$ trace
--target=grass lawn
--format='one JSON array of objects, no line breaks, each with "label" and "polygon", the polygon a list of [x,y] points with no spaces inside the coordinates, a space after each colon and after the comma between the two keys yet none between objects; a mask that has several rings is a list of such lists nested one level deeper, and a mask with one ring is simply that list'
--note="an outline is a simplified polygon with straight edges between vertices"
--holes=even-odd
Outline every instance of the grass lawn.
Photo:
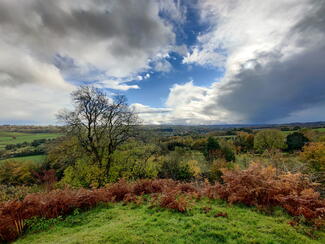
[{"label": "grass lawn", "polygon": [[[57,137],[61,135],[62,134],[56,133],[27,133],[9,132],[5,132],[1,131],[0,134],[0,149],[4,149],[6,145],[11,144],[16,144],[26,142],[32,142],[33,140],[40,139],[52,139]],[[16,139],[12,138],[15,137],[16,137]]]},{"label": "grass lawn", "polygon": [[8,159],[0,160],[0,163],[7,160],[24,161],[33,161],[38,163],[42,163],[44,160],[46,156],[44,155],[34,155],[30,156],[16,157]]},{"label": "grass lawn", "polygon": [[[292,227],[287,223],[293,219],[279,209],[271,216],[259,212],[253,208],[244,207],[236,205],[231,206],[221,201],[199,200],[188,213],[179,213],[167,209],[151,208],[147,203],[139,206],[132,204],[124,205],[120,203],[112,203],[103,205],[92,210],[80,213],[76,212],[72,215],[62,219],[42,220],[34,221],[33,227],[26,234],[14,243],[53,243],[57,244],[66,243],[187,243],[299,243],[305,244],[312,243],[325,243],[325,233],[320,231],[306,236],[306,231],[310,231],[308,226]],[[229,217],[213,217],[218,212],[226,212]],[[213,208],[207,214],[201,209],[206,206]]]}]

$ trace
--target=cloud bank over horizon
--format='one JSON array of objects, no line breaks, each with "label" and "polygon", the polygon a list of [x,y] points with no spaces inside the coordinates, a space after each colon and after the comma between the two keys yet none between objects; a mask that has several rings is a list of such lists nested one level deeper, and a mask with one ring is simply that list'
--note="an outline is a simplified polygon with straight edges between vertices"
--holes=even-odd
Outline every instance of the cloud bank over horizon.
[{"label": "cloud bank over horizon", "polygon": [[[148,124],[220,124],[243,123],[272,123],[325,120],[325,2],[320,0],[263,1],[263,5],[257,0],[244,1],[208,0],[188,1],[160,0],[99,0],[71,1],[27,0],[22,2],[15,0],[2,0],[0,4],[0,123],[55,123],[55,114],[60,108],[69,107],[71,91],[81,84],[92,84],[110,93],[125,93],[144,122]],[[150,92],[156,93],[153,100]]]}]

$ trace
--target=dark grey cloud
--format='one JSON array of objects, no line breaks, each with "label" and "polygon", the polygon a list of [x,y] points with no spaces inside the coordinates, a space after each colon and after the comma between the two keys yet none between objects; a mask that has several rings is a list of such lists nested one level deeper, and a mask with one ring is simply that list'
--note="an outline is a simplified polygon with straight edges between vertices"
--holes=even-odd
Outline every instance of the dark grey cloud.
[{"label": "dark grey cloud", "polygon": [[[89,67],[106,72],[108,76],[126,77],[148,68],[149,60],[159,59],[155,55],[168,53],[172,48],[175,37],[171,26],[165,23],[159,16],[159,5],[157,1],[145,0],[89,0],[85,1],[47,0],[28,0],[24,1],[10,0],[0,1],[0,49],[4,49],[4,45],[20,49],[20,53],[25,54],[38,61],[52,64],[56,54],[73,60],[75,65],[89,69]],[[22,82],[19,78],[11,82]]]},{"label": "dark grey cloud", "polygon": [[324,70],[325,64],[325,46],[322,47],[318,47],[313,50],[309,50],[298,55],[293,56],[290,60],[280,62],[276,56],[270,56],[273,54],[268,54],[268,58],[272,60],[265,65],[260,65],[257,59],[255,62],[255,67],[251,69],[244,69],[237,74],[230,83],[220,88],[230,92],[221,96],[217,100],[218,104],[226,109],[240,114],[247,120],[253,122],[263,122],[286,117],[291,113],[298,110],[302,110],[321,103],[325,103],[325,74]]},{"label": "dark grey cloud", "polygon": [[241,63],[240,68],[226,83],[222,84],[218,87],[219,95],[214,97],[213,101],[204,107],[204,111],[208,113],[214,113],[216,109],[220,108],[239,116],[244,122],[267,122],[281,120],[289,117],[294,113],[305,110],[311,109],[314,107],[323,108],[323,113],[318,118],[325,119],[325,14],[325,1],[311,1],[310,8],[306,10],[304,17],[288,31],[282,42],[270,51],[255,53],[254,58]]}]

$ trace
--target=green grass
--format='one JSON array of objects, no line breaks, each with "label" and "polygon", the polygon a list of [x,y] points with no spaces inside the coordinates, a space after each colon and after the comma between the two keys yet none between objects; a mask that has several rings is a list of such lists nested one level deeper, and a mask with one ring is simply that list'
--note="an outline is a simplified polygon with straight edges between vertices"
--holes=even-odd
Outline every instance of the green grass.
[{"label": "green grass", "polygon": [[[26,235],[17,240],[16,244],[31,243],[53,243],[57,244],[64,243],[70,244],[83,243],[262,243],[298,243],[325,243],[325,232],[315,232],[313,239],[304,232],[311,230],[306,226],[294,228],[288,224],[291,218],[280,210],[276,211],[272,216],[261,213],[254,209],[236,205],[230,206],[221,201],[200,200],[188,213],[178,213],[166,209],[152,208],[146,204],[138,206],[131,204],[126,205],[114,203],[105,205],[83,213],[76,213],[63,219],[33,221],[34,223]],[[227,212],[228,218],[214,217],[217,212]],[[206,214],[201,210],[205,206],[209,206],[213,209]]]},{"label": "green grass", "polygon": [[[1,131],[0,134],[0,149],[4,149],[6,145],[11,144],[16,144],[26,142],[32,142],[33,140],[40,139],[51,139],[56,138],[62,134],[56,133],[27,133],[9,132],[5,132]],[[16,139],[13,139],[13,137],[16,137]]]},{"label": "green grass", "polygon": [[325,132],[325,128],[318,128],[313,130],[320,132]]},{"label": "green grass", "polygon": [[7,160],[23,161],[33,161],[37,163],[42,163],[45,159],[46,156],[44,155],[34,155],[30,156],[16,157],[15,157],[8,159],[6,159],[0,160],[0,163]]}]

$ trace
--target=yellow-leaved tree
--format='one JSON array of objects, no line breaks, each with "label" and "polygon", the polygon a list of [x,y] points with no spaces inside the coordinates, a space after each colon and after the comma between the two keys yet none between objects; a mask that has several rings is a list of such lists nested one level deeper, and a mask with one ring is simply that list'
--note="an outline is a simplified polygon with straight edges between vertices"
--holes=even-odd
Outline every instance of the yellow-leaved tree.
[{"label": "yellow-leaved tree", "polygon": [[300,156],[302,160],[306,161],[311,168],[317,171],[324,171],[325,169],[325,142],[312,142],[310,143],[309,143],[303,147],[303,152],[301,152]]}]

